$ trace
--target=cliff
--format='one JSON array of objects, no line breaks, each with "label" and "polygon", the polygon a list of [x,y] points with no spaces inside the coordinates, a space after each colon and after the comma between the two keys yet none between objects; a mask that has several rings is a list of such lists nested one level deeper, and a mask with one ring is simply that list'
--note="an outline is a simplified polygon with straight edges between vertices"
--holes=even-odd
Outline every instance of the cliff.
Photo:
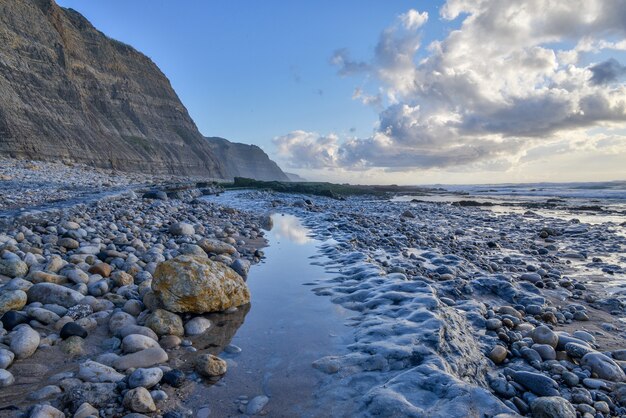
[{"label": "cliff", "polygon": [[200,133],[165,76],[149,58],[129,46],[109,38],[97,30],[81,15],[75,11],[59,7],[53,0],[0,0],[0,154],[21,158],[72,161],[127,171],[201,175],[218,178],[232,177],[220,158],[216,158],[206,140]]},{"label": "cliff", "polygon": [[279,167],[275,162],[271,160],[263,150],[257,146],[231,142],[225,139],[217,137],[208,137],[207,140],[215,156],[224,163],[229,174],[229,178],[238,177],[242,177],[268,181],[272,180],[285,181],[289,181],[288,177]]}]

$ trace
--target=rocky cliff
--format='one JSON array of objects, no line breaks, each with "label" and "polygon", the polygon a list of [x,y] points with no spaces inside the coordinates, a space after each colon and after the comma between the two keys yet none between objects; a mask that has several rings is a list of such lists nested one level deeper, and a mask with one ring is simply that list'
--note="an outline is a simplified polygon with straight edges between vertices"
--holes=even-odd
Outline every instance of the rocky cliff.
[{"label": "rocky cliff", "polygon": [[219,178],[232,177],[220,159],[215,157],[206,139],[202,136],[165,76],[150,59],[129,46],[111,39],[97,30],[81,15],[75,11],[59,7],[53,0],[0,0],[0,153],[14,157],[49,160],[67,160],[123,170],[155,173],[196,174]]},{"label": "rocky cliff", "polygon": [[224,163],[229,174],[229,178],[236,177],[244,177],[267,181],[273,180],[284,181],[289,181],[288,177],[279,167],[275,162],[271,160],[265,152],[257,146],[231,142],[225,139],[217,137],[208,137],[207,140],[215,156]]}]

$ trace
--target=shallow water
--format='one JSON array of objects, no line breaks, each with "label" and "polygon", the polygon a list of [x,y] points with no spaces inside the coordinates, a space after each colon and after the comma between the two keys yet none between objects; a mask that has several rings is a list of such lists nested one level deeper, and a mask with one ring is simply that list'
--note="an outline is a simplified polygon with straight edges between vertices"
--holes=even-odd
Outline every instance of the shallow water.
[{"label": "shallow water", "polygon": [[[263,263],[252,267],[248,279],[251,295],[251,308],[242,326],[236,333],[231,343],[243,350],[237,354],[220,353],[221,357],[229,362],[229,370],[219,383],[209,388],[203,387],[191,400],[196,410],[207,407],[211,410],[210,416],[222,417],[239,416],[237,397],[246,396],[251,399],[259,395],[265,395],[271,398],[265,410],[270,417],[308,417],[327,416],[319,400],[314,399],[314,394],[324,375],[312,367],[312,362],[324,356],[343,353],[351,337],[351,330],[343,324],[346,313],[340,306],[332,303],[327,298],[316,296],[306,284],[323,278],[327,274],[323,267],[311,264],[321,242],[309,237],[309,230],[302,226],[298,218],[292,215],[274,214],[274,228],[266,236],[270,246],[264,249],[267,257]],[[318,257],[315,261],[324,261]]]}]

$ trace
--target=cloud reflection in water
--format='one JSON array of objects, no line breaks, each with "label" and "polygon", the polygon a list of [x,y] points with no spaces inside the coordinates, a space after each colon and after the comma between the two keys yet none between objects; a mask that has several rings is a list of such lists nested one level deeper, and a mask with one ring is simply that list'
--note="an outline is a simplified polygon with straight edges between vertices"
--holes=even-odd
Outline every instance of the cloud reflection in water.
[{"label": "cloud reflection in water", "polygon": [[296,244],[305,244],[313,241],[313,239],[308,236],[309,230],[301,224],[300,220],[295,216],[287,214],[282,215],[280,214],[274,214],[272,217],[274,225],[271,232],[277,239],[285,239]]}]

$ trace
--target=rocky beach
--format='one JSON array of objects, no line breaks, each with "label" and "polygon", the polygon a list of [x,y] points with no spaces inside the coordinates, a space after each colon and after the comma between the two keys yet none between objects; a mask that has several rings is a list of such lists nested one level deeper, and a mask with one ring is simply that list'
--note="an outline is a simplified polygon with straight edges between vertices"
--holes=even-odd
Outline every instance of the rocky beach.
[{"label": "rocky beach", "polygon": [[[294,416],[288,397],[306,395],[289,391],[246,394],[238,384],[237,371],[224,392],[222,379],[237,362],[256,355],[231,344],[256,298],[243,280],[254,286],[256,264],[262,260],[266,233],[281,213],[303,224],[295,233],[291,224],[281,223],[276,227],[314,244],[315,258],[296,262],[317,265],[323,270],[299,286],[317,297],[309,305],[328,300],[348,313],[333,320],[345,324],[341,343],[320,348],[319,357],[297,367],[312,375],[311,386],[303,388],[313,400],[298,416],[461,416],[616,417],[626,414],[626,378],[624,225],[611,222],[584,224],[565,211],[561,217],[543,216],[532,211],[503,213],[480,207],[384,196],[351,196],[343,200],[259,190],[226,191],[180,177],[175,191],[158,177],[127,175],[88,170],[91,193],[70,187],[85,175],[85,168],[41,163],[16,162],[2,171],[4,196],[27,196],[4,204],[1,242],[2,383],[0,407],[4,416],[197,416],[237,416],[243,415]],[[298,334],[288,334],[281,337],[295,349],[279,353],[286,359],[297,359]],[[66,192],[53,200],[44,191],[56,188]],[[34,180],[41,193],[23,193]],[[281,289],[269,289],[279,301]],[[43,169],[48,179],[35,177]]]}]

